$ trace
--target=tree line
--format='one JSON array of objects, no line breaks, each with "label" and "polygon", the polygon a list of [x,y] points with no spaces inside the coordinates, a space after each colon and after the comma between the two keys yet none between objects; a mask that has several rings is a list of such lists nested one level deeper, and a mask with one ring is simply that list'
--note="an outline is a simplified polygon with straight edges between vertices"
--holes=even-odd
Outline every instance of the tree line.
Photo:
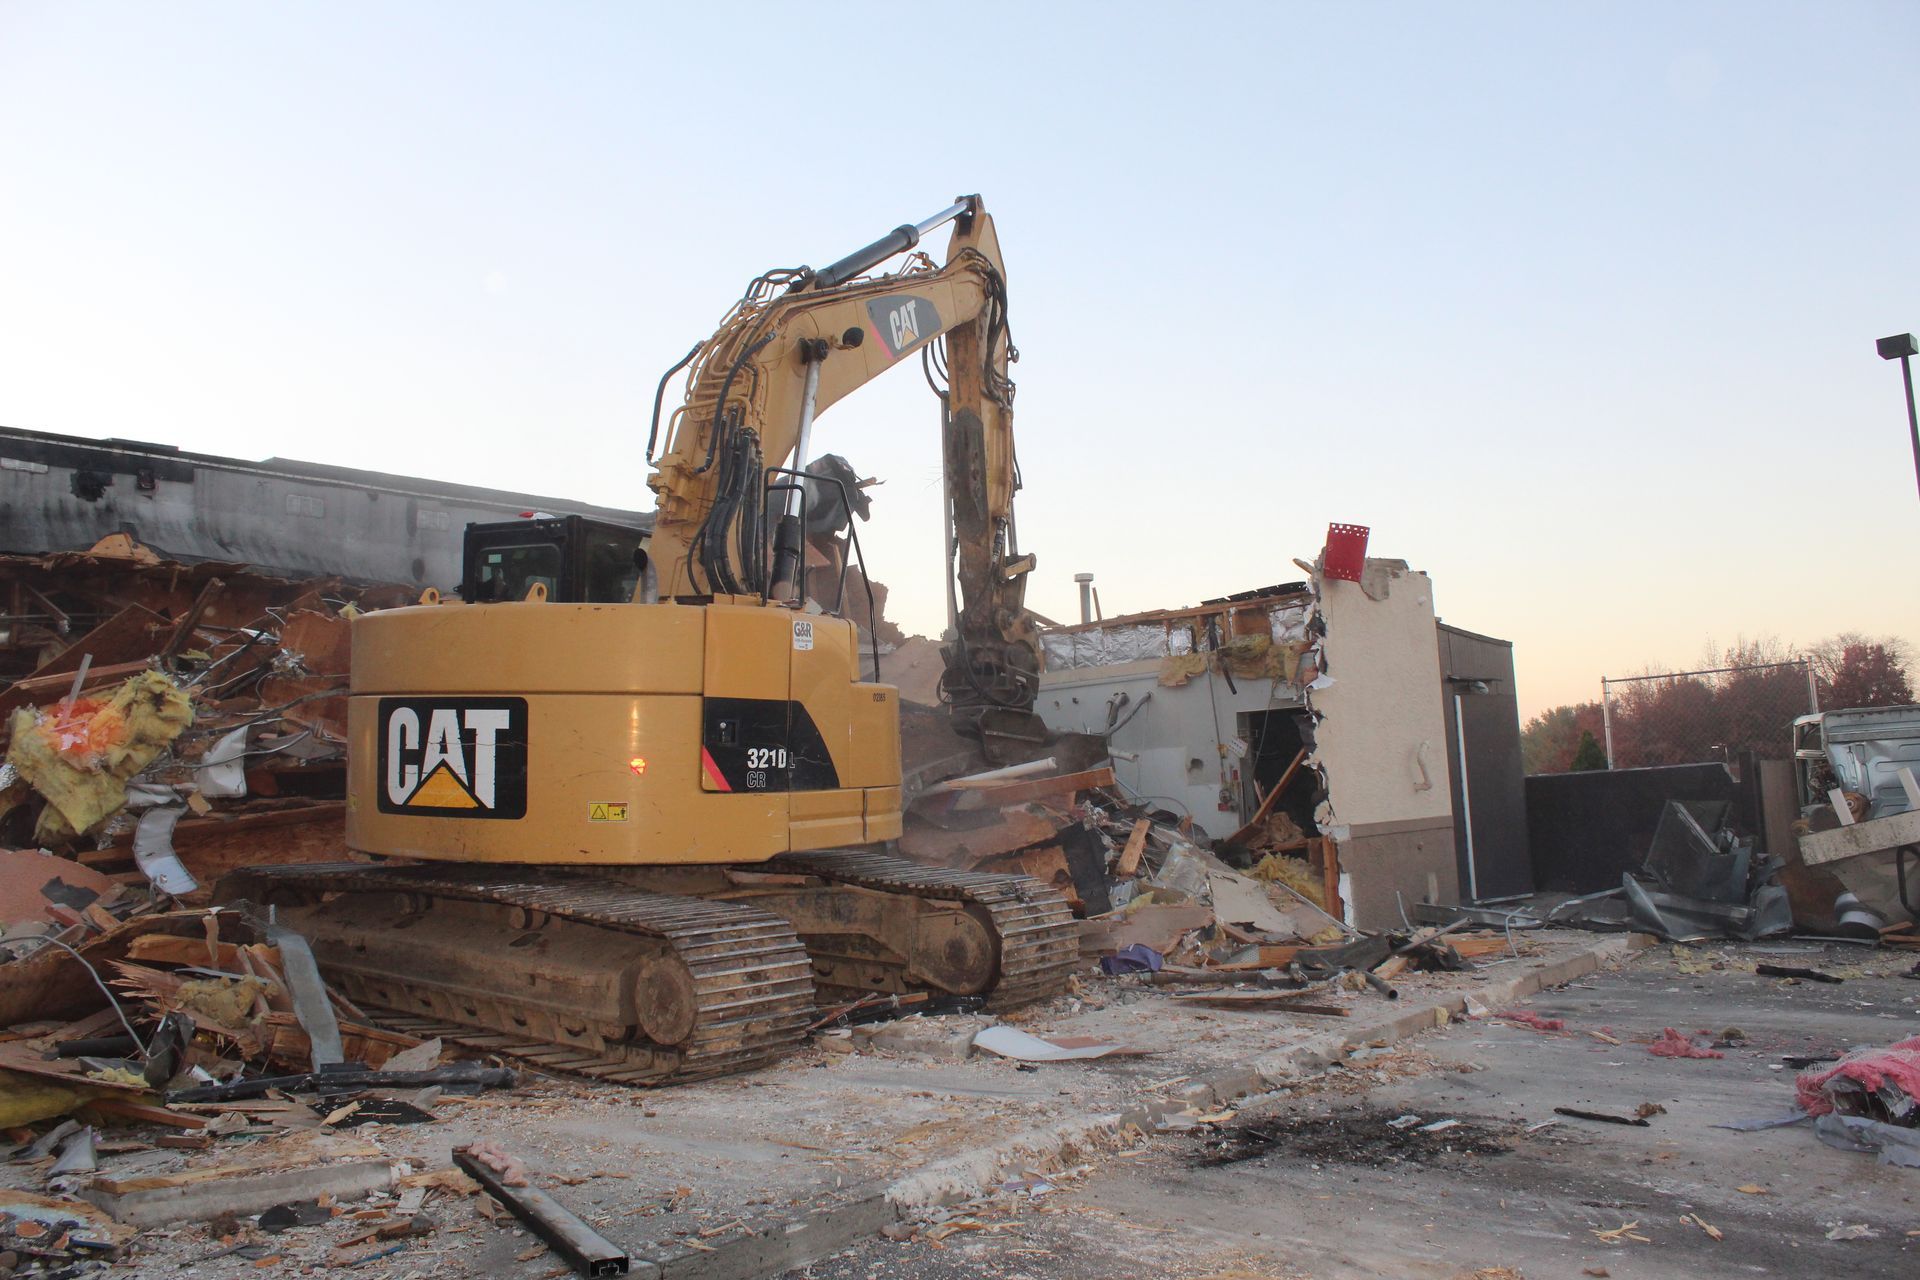
[{"label": "tree line", "polygon": [[[1611,712],[1614,764],[1618,768],[1733,760],[1747,748],[1766,758],[1791,755],[1791,721],[1809,711],[1808,667],[1822,709],[1902,705],[1916,701],[1911,682],[1915,651],[1904,639],[1842,633],[1800,650],[1774,639],[1740,640],[1724,649],[1710,648],[1697,666],[1707,674],[1654,672],[1612,686]],[[1522,731],[1523,764],[1529,774],[1607,767],[1604,712],[1598,700],[1554,707],[1530,719]]]}]

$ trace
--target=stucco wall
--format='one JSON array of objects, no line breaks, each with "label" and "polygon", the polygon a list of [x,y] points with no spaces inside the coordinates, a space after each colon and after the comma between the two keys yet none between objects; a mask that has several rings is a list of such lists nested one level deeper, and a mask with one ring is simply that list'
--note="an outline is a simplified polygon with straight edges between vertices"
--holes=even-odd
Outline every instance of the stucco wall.
[{"label": "stucco wall", "polygon": [[1450,776],[1431,583],[1424,574],[1409,571],[1401,561],[1368,560],[1366,586],[1383,599],[1372,598],[1359,582],[1317,580],[1326,628],[1324,673],[1333,683],[1313,692],[1313,705],[1323,718],[1317,730],[1315,759],[1328,777],[1329,796],[1320,825],[1338,839],[1350,828],[1428,819],[1451,819]]}]

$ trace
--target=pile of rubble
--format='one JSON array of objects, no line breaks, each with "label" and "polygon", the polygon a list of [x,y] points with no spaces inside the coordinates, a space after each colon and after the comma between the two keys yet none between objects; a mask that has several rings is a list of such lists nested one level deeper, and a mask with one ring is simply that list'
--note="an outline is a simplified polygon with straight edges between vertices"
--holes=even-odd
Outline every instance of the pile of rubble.
[{"label": "pile of rubble", "polygon": [[[417,1210],[430,1189],[394,1188],[382,1153],[345,1130],[426,1115],[439,1093],[510,1085],[512,1073],[478,1064],[440,1065],[440,1046],[382,1030],[325,988],[303,941],[239,912],[204,908],[218,877],[239,866],[343,856],[348,623],[355,612],[410,603],[408,588],[272,578],[239,565],[170,563],[122,537],[83,553],[0,557],[0,584],[11,609],[0,639],[0,668],[11,678],[0,704],[0,1146],[15,1173],[42,1178],[47,1191],[0,1191],[0,1260],[27,1272],[73,1274],[122,1251],[140,1228],[285,1209],[293,1218],[380,1189],[393,1212],[367,1215],[341,1262],[421,1229]],[[228,1252],[264,1258],[270,1213]]]},{"label": "pile of rubble", "polygon": [[41,933],[68,941],[106,927],[162,896],[197,904],[220,874],[240,865],[340,856],[343,846],[349,619],[357,612],[408,603],[412,592],[397,586],[353,587],[336,578],[297,582],[265,576],[238,565],[168,563],[126,539],[110,539],[89,553],[0,557],[0,589],[10,593],[13,611],[3,654],[18,676],[0,695],[0,849],[49,851],[63,857],[56,888],[40,853],[0,854],[12,908],[0,925],[0,955]]},{"label": "pile of rubble", "polygon": [[1313,994],[1344,986],[1398,998],[1391,980],[1410,969],[1459,970],[1475,958],[1518,950],[1506,932],[1460,932],[1486,923],[1463,917],[1416,930],[1367,933],[1347,924],[1340,899],[1337,845],[1306,834],[1271,806],[1300,768],[1299,758],[1249,823],[1227,839],[1209,844],[1196,836],[1192,823],[1125,799],[1109,766],[1062,772],[1059,757],[1028,764],[956,777],[925,787],[908,807],[901,849],[918,860],[961,869],[1028,874],[1063,892],[1081,921],[1081,956],[1108,976],[1139,974],[1177,999],[1230,1007],[1347,1016],[1345,1006],[1313,1003]]},{"label": "pile of rubble", "polygon": [[[517,1085],[514,1071],[483,1063],[443,1062],[441,1045],[379,1028],[322,982],[305,940],[239,909],[140,910],[75,943],[43,932],[40,945],[2,967],[10,1005],[0,1048],[0,1151],[15,1189],[0,1192],[0,1254],[11,1252],[22,1269],[80,1275],[70,1268],[117,1257],[145,1230],[213,1222],[209,1236],[225,1242],[208,1257],[239,1253],[258,1261],[277,1251],[271,1236],[286,1228],[349,1219],[331,1261],[349,1266],[435,1228],[421,1206],[434,1193],[470,1194],[482,1185],[450,1168],[409,1180],[375,1140],[382,1127],[428,1122],[443,1098]],[[45,1193],[18,1187],[35,1178]]]}]

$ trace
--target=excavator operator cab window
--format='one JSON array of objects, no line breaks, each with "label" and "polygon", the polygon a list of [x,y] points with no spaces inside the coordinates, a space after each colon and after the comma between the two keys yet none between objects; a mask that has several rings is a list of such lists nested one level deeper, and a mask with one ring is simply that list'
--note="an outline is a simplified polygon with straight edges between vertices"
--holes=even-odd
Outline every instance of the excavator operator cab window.
[{"label": "excavator operator cab window", "polygon": [[522,601],[536,584],[544,587],[549,602],[623,604],[632,601],[645,562],[638,553],[646,536],[642,530],[578,516],[564,516],[469,525],[466,529],[461,597],[470,603]]},{"label": "excavator operator cab window", "polygon": [[621,531],[593,540],[586,549],[585,603],[626,603],[632,600],[641,572],[636,554],[640,546],[641,535],[637,532]]},{"label": "excavator operator cab window", "polygon": [[550,599],[558,598],[563,566],[562,548],[557,544],[544,542],[513,546],[500,546],[487,549],[477,569],[475,600],[479,602],[523,600],[534,585],[544,586]]}]

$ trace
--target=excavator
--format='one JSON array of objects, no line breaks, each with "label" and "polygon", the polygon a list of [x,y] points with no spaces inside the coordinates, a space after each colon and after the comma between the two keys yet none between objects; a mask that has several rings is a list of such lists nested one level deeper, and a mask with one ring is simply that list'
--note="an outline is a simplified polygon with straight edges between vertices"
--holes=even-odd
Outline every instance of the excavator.
[{"label": "excavator", "polygon": [[[388,1026],[570,1073],[635,1084],[663,1084],[751,1069],[792,1051],[827,1004],[920,993],[1003,1009],[1058,994],[1077,962],[1077,939],[1066,899],[1034,878],[929,867],[876,850],[903,830],[899,700],[843,610],[848,566],[815,565],[805,534],[810,505],[845,479],[808,467],[817,415],[916,354],[940,401],[949,512],[949,630],[942,687],[957,726],[991,748],[1036,738],[1037,647],[1022,593],[1034,560],[1015,546],[1011,360],[1003,263],[993,223],[978,196],[966,196],[826,267],[773,270],[755,278],[715,331],[661,378],[647,452],[658,511],[651,538],[559,518],[470,528],[462,596],[357,617],[352,635],[346,842],[364,861],[249,868],[221,881],[220,897],[270,908],[277,924],[303,935],[331,986]],[[684,371],[685,389],[656,463],[666,388]],[[915,249],[924,235],[953,225],[944,264]]]}]

